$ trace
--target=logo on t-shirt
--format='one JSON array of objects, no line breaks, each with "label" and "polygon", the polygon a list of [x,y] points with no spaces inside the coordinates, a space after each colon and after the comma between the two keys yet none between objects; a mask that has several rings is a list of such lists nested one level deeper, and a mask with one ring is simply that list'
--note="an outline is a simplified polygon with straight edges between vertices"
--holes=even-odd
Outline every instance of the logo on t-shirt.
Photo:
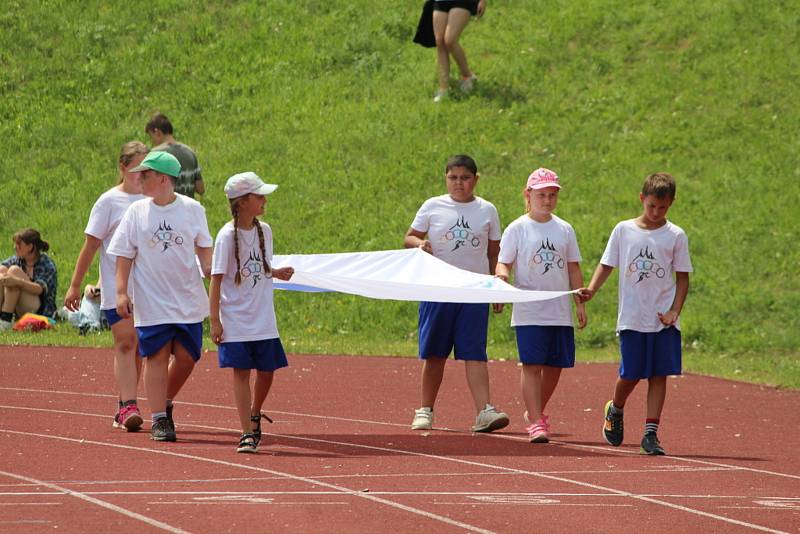
[{"label": "logo on t-shirt", "polygon": [[556,251],[556,247],[546,237],[546,240],[541,242],[541,246],[537,250],[529,262],[529,266],[533,267],[541,265],[542,267],[541,276],[556,268],[563,270],[565,263],[563,258]]},{"label": "logo on t-shirt", "polygon": [[176,232],[174,232],[172,227],[164,220],[158,227],[150,241],[150,246],[153,247],[159,245],[163,246],[162,252],[166,251],[171,245],[181,245],[184,241],[183,237]]},{"label": "logo on t-shirt", "polygon": [[643,249],[641,248],[639,253],[629,265],[626,275],[636,275],[637,279],[635,283],[637,284],[648,278],[652,275],[662,279],[666,273],[665,269],[658,264],[654,255],[650,250],[648,246]]},{"label": "logo on t-shirt", "polygon": [[251,278],[252,282],[251,288],[256,286],[261,279],[270,277],[270,273],[263,273],[263,265],[262,258],[256,249],[251,249],[248,259],[240,269],[240,274],[244,279]]},{"label": "logo on t-shirt", "polygon": [[476,248],[480,246],[480,239],[471,229],[463,214],[458,221],[444,234],[444,239],[454,245],[451,252],[467,245],[468,244]]}]

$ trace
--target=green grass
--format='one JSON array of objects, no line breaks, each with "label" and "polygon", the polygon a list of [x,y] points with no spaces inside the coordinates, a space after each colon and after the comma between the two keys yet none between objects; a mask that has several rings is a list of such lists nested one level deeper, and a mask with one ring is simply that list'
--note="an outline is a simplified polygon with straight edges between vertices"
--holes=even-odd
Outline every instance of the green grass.
[{"label": "green grass", "polygon": [[[221,186],[230,174],[250,169],[282,187],[269,200],[267,220],[274,226],[277,254],[397,249],[421,201],[443,191],[442,168],[447,155],[463,151],[476,157],[483,175],[477,192],[497,205],[504,225],[523,212],[520,190],[529,171],[543,165],[557,170],[565,185],[557,213],[575,226],[588,278],[616,221],[638,215],[638,189],[646,173],[664,169],[678,177],[678,196],[669,217],[688,232],[695,271],[683,318],[685,369],[800,389],[799,250],[796,217],[800,186],[797,92],[800,80],[799,6],[793,2],[676,1],[635,4],[618,1],[553,2],[500,0],[490,3],[486,18],[469,26],[462,41],[481,81],[475,94],[432,105],[435,77],[434,53],[409,42],[418,16],[419,2],[298,0],[269,2],[130,2],[122,9],[109,2],[11,2],[0,16],[0,198],[0,236],[29,225],[38,228],[51,243],[63,295],[82,241],[82,232],[93,200],[116,181],[115,160],[121,143],[138,137],[151,112],[161,110],[174,121],[178,138],[197,148],[209,191],[203,200],[213,233],[229,218]],[[416,315],[413,303],[372,301],[348,295],[278,294],[278,317],[283,339],[291,351],[414,354]],[[591,325],[577,336],[580,358],[614,359],[615,274],[588,307]],[[515,353],[507,312],[491,321],[492,355],[511,358]],[[80,344],[90,341],[61,329],[35,336],[0,335],[0,342]],[[0,242],[0,257],[13,253],[9,240]]]}]

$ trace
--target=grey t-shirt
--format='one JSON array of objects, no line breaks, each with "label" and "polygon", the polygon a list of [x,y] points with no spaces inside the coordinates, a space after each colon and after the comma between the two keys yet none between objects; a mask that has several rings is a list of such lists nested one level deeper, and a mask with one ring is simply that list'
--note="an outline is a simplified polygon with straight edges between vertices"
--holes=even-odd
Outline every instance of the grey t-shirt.
[{"label": "grey t-shirt", "polygon": [[201,168],[195,153],[191,148],[184,144],[179,142],[164,143],[153,148],[152,151],[165,151],[171,154],[177,158],[181,166],[181,170],[180,174],[176,180],[176,187],[174,191],[194,199],[195,191],[195,182],[202,179]]}]

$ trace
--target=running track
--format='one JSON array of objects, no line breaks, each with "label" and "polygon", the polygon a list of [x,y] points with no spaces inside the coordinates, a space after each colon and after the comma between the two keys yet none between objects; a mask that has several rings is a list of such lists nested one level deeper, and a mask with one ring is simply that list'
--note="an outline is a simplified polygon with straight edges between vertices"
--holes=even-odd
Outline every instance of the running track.
[{"label": "running track", "polygon": [[153,443],[146,432],[127,434],[110,428],[115,405],[110,354],[107,350],[0,346],[0,532],[315,532],[665,532],[800,532],[800,455],[794,447],[799,441],[800,393],[690,375],[671,379],[660,436],[670,457],[647,457],[637,454],[643,420],[644,386],[635,392],[626,411],[626,442],[621,448],[608,447],[601,438],[601,411],[613,388],[615,365],[582,364],[566,372],[548,411],[553,422],[554,443],[529,445],[523,430],[516,363],[491,362],[490,373],[495,403],[510,414],[513,423],[499,434],[470,434],[473,415],[461,365],[450,361],[436,410],[435,431],[413,433],[408,427],[418,394],[418,361],[405,358],[290,355],[290,367],[278,373],[266,407],[276,424],[264,423],[265,437],[258,455],[235,454],[238,432],[229,374],[216,368],[216,353],[206,352],[176,404],[177,443]]}]

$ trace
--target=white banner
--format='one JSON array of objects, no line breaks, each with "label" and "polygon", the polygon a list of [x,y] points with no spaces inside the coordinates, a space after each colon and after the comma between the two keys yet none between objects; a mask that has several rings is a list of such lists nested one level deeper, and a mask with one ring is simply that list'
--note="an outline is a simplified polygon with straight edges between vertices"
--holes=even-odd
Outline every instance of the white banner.
[{"label": "white banner", "polygon": [[387,251],[304,255],[275,255],[272,264],[276,268],[291,266],[295,271],[291,281],[273,280],[275,289],[315,292],[322,291],[333,291],[358,295],[370,298],[409,301],[476,303],[509,303],[547,300],[570,294],[575,291],[543,291],[521,290],[490,275],[477,274],[454,267],[417,248]]}]

